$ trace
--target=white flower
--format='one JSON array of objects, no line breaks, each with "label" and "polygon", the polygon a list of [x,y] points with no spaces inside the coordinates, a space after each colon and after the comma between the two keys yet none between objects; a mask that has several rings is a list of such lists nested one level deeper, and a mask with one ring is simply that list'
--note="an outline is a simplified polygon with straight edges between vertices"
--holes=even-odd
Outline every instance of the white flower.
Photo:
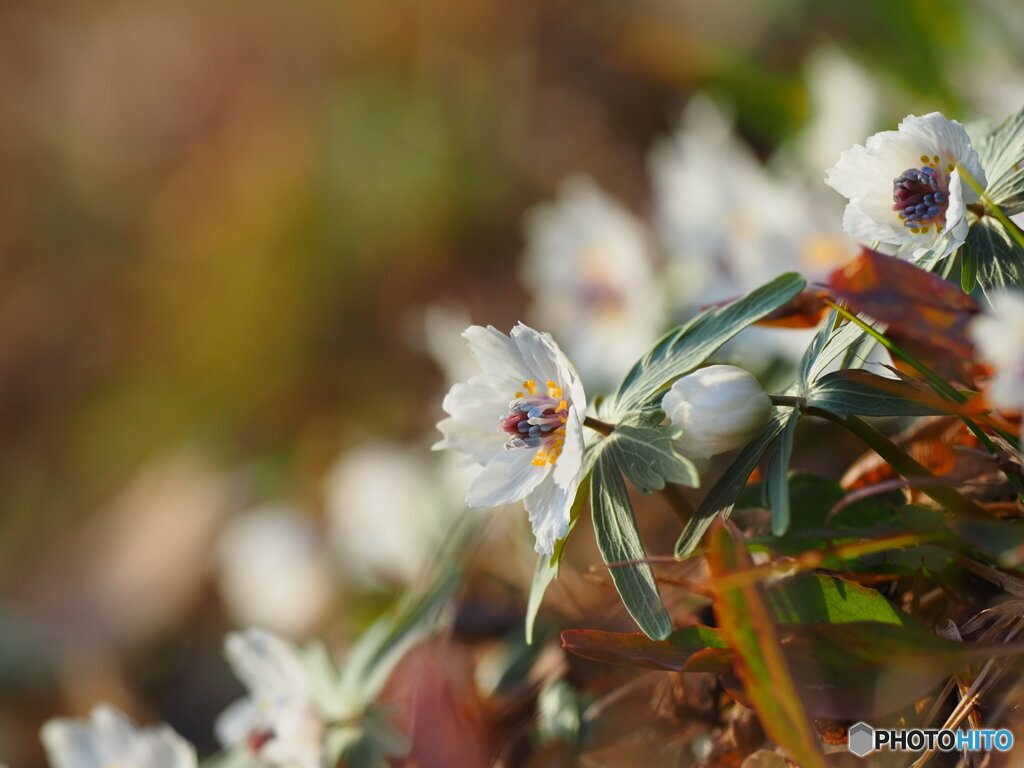
[{"label": "white flower", "polygon": [[698,370],[675,381],[663,398],[662,407],[671,423],[684,431],[677,443],[681,452],[688,456],[706,458],[741,447],[751,440],[767,422],[772,405],[771,400],[754,377],[745,370],[727,365],[713,365]]},{"label": "white flower", "polygon": [[803,167],[813,169],[815,178],[822,167],[827,167],[838,154],[867,134],[879,121],[881,96],[877,80],[855,60],[833,45],[827,44],[818,48],[806,58],[803,67],[808,90],[809,106],[809,119],[791,148],[802,160]]},{"label": "white flower", "polygon": [[969,333],[977,347],[981,357],[991,363],[995,371],[987,392],[987,399],[997,408],[1024,410],[1024,294],[1018,291],[1002,290],[991,298],[991,309],[973,319],[969,326]]},{"label": "white flower", "polygon": [[580,482],[584,446],[583,423],[586,406],[585,392],[577,372],[550,336],[520,323],[506,336],[493,327],[470,326],[463,334],[483,373],[453,386],[443,401],[443,409],[451,416],[437,424],[444,437],[433,448],[455,450],[483,468],[470,485],[466,501],[470,507],[492,507],[523,500],[530,517],[538,553],[551,553],[555,542],[567,533],[570,509]]},{"label": "white flower", "polygon": [[588,178],[575,177],[563,182],[557,199],[531,210],[525,218],[527,244],[521,271],[522,281],[533,296],[530,318],[556,336],[589,384],[598,381],[614,386],[630,368],[638,355],[659,337],[664,321],[663,300],[652,264],[651,245],[644,225]]},{"label": "white flower", "polygon": [[242,633],[230,633],[225,640],[225,654],[236,675],[248,689],[249,695],[232,705],[220,715],[215,725],[216,735],[225,747],[247,749],[260,764],[284,768],[321,768],[325,724],[317,706],[306,668],[296,648],[280,637],[259,629],[250,629]]},{"label": "white flower", "polygon": [[963,126],[935,111],[922,117],[908,116],[900,124],[897,131],[885,131],[871,136],[864,146],[858,145],[843,153],[835,166],[826,172],[825,182],[849,200],[843,219],[844,228],[850,235],[868,243],[878,242],[899,246],[901,255],[916,259],[933,249],[935,258],[947,257],[964,242],[968,231],[967,205],[977,200],[978,195],[962,176],[962,169],[982,188],[987,183],[978,157]]},{"label": "white flower", "polygon": [[220,590],[233,617],[241,625],[257,625],[293,637],[305,636],[323,620],[331,607],[334,585],[326,550],[319,532],[309,519],[296,510],[286,506],[266,506],[251,510],[235,518],[223,532],[219,542]]},{"label": "white flower", "polygon": [[[856,254],[856,246],[847,238],[819,196],[812,196],[800,178],[772,175],[733,131],[730,119],[707,97],[692,98],[674,135],[656,144],[648,160],[655,196],[655,221],[668,255],[667,275],[676,314],[687,317],[699,306],[743,295],[785,272],[798,271],[812,281],[821,280]],[[718,358],[742,360],[747,367],[766,368],[777,358],[799,359],[814,332],[760,327],[746,329],[720,353]]]},{"label": "white flower", "polygon": [[120,712],[109,705],[101,704],[93,709],[88,721],[74,720],[61,718],[49,720],[42,728],[41,738],[53,768],[109,768],[114,765],[123,768],[195,768],[197,762],[194,748],[167,725],[147,728],[138,728]]},{"label": "white flower", "polygon": [[[340,455],[325,477],[324,494],[330,527],[330,538],[340,564],[348,577],[367,585],[411,584],[420,574],[429,557],[447,533],[456,505],[453,495],[445,485],[447,469],[442,462],[426,460],[448,457],[424,457],[418,450],[385,443],[374,443]],[[461,497],[456,506],[462,509]]]}]

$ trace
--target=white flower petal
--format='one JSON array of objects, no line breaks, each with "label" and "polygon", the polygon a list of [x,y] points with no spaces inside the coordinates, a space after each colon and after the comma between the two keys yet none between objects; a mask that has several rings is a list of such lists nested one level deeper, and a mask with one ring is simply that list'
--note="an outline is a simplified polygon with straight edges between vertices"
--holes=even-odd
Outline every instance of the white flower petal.
[{"label": "white flower petal", "polygon": [[451,449],[467,455],[477,464],[484,464],[497,451],[502,449],[506,437],[499,429],[500,418],[508,411],[508,405],[521,383],[507,378],[484,373],[464,382],[455,383],[444,399],[442,408],[452,416],[439,422],[438,426],[444,437],[433,446],[434,450]]},{"label": "white flower petal", "polygon": [[230,748],[245,744],[250,735],[260,724],[259,712],[252,700],[248,698],[243,698],[228,706],[217,718],[214,724],[214,732],[220,744],[226,748]]},{"label": "white flower petal", "polygon": [[466,329],[462,334],[469,346],[469,350],[480,366],[482,370],[495,375],[518,379],[527,367],[517,343],[492,326],[483,327],[474,325]]},{"label": "white flower petal", "polygon": [[844,230],[853,237],[870,243],[875,242],[898,244],[910,239],[913,235],[897,219],[894,224],[875,216],[871,215],[862,208],[860,199],[849,202],[844,211],[843,220]]},{"label": "white flower petal", "polygon": [[136,728],[132,722],[116,709],[108,705],[102,704],[94,708],[88,722],[60,718],[48,721],[41,730],[41,739],[47,751],[51,765],[55,768],[107,768],[112,765],[132,766],[132,768],[196,768],[196,756],[194,748],[169,727]]},{"label": "white flower petal", "polygon": [[992,365],[995,374],[990,382],[986,393],[989,401],[998,408],[1024,410],[1024,295],[1018,290],[1003,290],[993,295],[991,308],[971,321],[968,331],[977,348],[981,357]]},{"label": "white flower petal", "polygon": [[549,476],[526,498],[525,502],[535,539],[535,550],[542,554],[552,554],[555,543],[566,535],[570,520],[571,507],[576,495],[577,485],[565,489],[559,485]]},{"label": "white flower petal", "polygon": [[304,667],[296,649],[285,640],[269,632],[254,627],[240,633],[230,633],[225,640],[225,655],[236,676],[240,679],[259,704],[261,700],[274,701],[285,699],[307,699],[309,695],[309,685]]},{"label": "white flower petal", "polygon": [[[931,148],[933,153],[937,152],[941,158],[951,160],[964,167],[978,185],[984,188],[987,182],[978,156],[963,125],[957,121],[948,119],[937,111],[924,116],[908,116],[900,123],[900,131],[910,136],[918,137],[924,147]],[[968,203],[977,200],[978,195],[967,185],[964,190],[964,198]]]},{"label": "white flower petal", "polygon": [[513,503],[522,500],[549,474],[549,468],[536,466],[532,462],[536,452],[531,449],[517,449],[503,452],[490,460],[473,481],[470,486],[466,501],[470,507],[490,507]]},{"label": "white flower petal", "polygon": [[[511,331],[511,338],[518,349],[525,366],[522,370],[533,373],[529,378],[536,381],[538,387],[544,387],[546,382],[559,378],[559,372],[557,361],[560,354],[550,335],[541,333],[522,323],[518,323]],[[555,382],[561,386],[563,382]]]}]

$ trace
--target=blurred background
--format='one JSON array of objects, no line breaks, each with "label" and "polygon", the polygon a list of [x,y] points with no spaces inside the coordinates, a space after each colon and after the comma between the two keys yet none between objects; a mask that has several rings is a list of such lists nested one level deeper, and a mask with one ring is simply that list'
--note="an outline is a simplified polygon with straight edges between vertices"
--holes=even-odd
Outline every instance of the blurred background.
[{"label": "blurred background", "polygon": [[[224,632],[256,623],[295,638],[321,636],[341,650],[420,570],[453,518],[475,515],[486,527],[469,554],[453,637],[442,653],[447,686],[464,686],[454,668],[479,661],[493,640],[519,635],[534,560],[522,512],[462,510],[460,472],[429,452],[444,390],[464,370],[458,334],[468,321],[508,328],[531,313],[528,212],[558,195],[565,178],[586,176],[652,233],[665,232],[657,147],[677,130],[729,142],[774,183],[795,184],[826,230],[839,229],[841,200],[819,180],[841,151],[910,114],[939,110],[962,121],[999,120],[1024,105],[1024,12],[1013,0],[679,1],[311,0],[302,3],[41,1],[0,6],[0,760],[15,768],[44,765],[37,729],[48,716],[85,714],[95,701],[110,700],[141,721],[167,720],[207,755],[216,749],[210,723],[241,691],[220,656]],[[619,621],[587,612],[592,600],[608,615],[607,587],[570,575],[552,595],[553,626]],[[702,302],[740,293],[733,282],[723,295],[669,296],[663,327]],[[670,552],[674,522],[659,510],[647,544],[652,552]],[[658,271],[674,260],[672,239],[652,234],[651,262]],[[749,203],[736,197],[721,218],[703,223],[727,235]],[[711,196],[734,177],[722,166],[693,179]],[[581,572],[597,560],[582,534],[574,560]],[[675,281],[656,273],[659,291],[686,292]]]}]

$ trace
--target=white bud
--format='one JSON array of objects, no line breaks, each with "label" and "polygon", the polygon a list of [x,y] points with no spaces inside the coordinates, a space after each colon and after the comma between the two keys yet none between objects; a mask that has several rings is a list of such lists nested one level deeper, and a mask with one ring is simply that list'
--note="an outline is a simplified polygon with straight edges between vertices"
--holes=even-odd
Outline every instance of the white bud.
[{"label": "white bud", "polygon": [[680,451],[690,457],[709,457],[741,447],[751,440],[767,422],[773,404],[754,376],[742,369],[726,365],[712,365],[698,370],[677,380],[663,398],[662,406],[672,425],[682,429],[683,433],[676,443]]}]

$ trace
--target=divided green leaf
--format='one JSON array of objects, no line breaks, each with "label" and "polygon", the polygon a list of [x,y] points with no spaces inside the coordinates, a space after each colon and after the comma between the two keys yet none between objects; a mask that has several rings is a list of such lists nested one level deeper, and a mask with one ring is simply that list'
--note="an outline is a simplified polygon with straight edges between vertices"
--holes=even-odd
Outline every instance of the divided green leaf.
[{"label": "divided green leaf", "polygon": [[987,180],[987,196],[1008,215],[1013,215],[1024,210],[1024,109],[1008,118],[979,143],[977,149]]},{"label": "divided green leaf", "polygon": [[655,640],[664,640],[671,631],[671,621],[661,599],[651,566],[645,562],[646,554],[638,532],[631,504],[615,451],[600,451],[591,474],[591,502],[596,540],[604,562],[610,566],[609,572],[627,610],[647,636]]},{"label": "divided green leaf", "polygon": [[760,461],[763,455],[781,434],[791,414],[784,409],[775,409],[766,425],[737,455],[734,460],[708,492],[683,531],[675,547],[676,557],[688,556],[697,548],[703,535],[719,515],[727,517],[744,489],[748,479]]},{"label": "divided green leaf", "polygon": [[649,403],[656,403],[666,387],[674,380],[697,368],[725,343],[746,327],[781,307],[803,290],[806,284],[804,278],[794,273],[787,273],[730,304],[704,312],[685,325],[667,334],[628,373],[610,405],[612,415],[620,415],[634,411]]},{"label": "divided green leaf", "polygon": [[807,406],[820,408],[841,417],[853,415],[876,417],[937,415],[950,412],[935,404],[935,397],[901,381],[887,378],[864,371],[842,370],[825,375],[810,387],[807,394]]},{"label": "divided green leaf", "polygon": [[1018,288],[1024,284],[1024,250],[996,218],[989,216],[985,216],[970,227],[963,249],[977,264],[977,282],[988,295],[994,290],[1009,287]]}]

